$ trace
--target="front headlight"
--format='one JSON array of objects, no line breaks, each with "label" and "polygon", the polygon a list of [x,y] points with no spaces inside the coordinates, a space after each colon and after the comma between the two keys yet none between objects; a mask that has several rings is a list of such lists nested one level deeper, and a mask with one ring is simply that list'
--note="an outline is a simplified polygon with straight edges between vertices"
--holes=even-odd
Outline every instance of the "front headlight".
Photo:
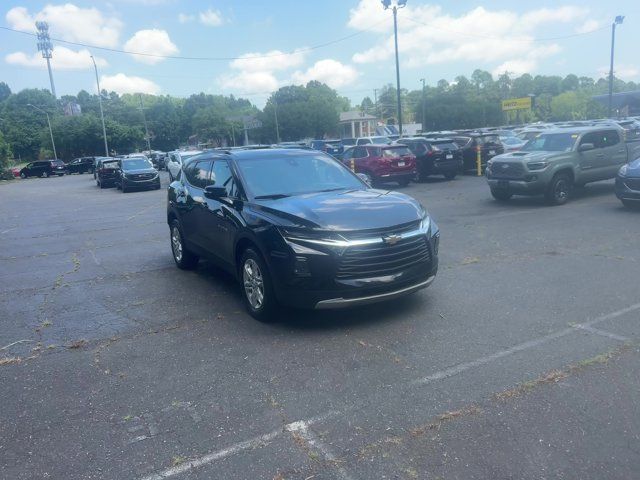
[{"label": "front headlight", "polygon": [[431,220],[429,214],[425,214],[421,221],[420,226],[419,228],[421,232],[426,234],[429,230],[431,224]]},{"label": "front headlight", "polygon": [[622,177],[625,177],[627,173],[628,167],[628,165],[623,165],[619,170],[618,175]]},{"label": "front headlight", "polygon": [[538,171],[543,170],[550,164],[546,161],[535,161],[533,162],[529,162],[527,163],[527,167],[529,171]]}]

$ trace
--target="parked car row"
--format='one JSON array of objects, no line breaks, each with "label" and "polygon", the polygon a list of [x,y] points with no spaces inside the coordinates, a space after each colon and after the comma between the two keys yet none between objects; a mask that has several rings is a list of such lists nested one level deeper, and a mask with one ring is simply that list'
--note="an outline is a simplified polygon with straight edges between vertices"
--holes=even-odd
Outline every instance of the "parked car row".
[{"label": "parked car row", "polygon": [[161,187],[159,172],[145,155],[131,155],[118,158],[101,157],[96,164],[95,171],[96,185],[101,188],[115,187],[125,193],[132,190],[141,189],[160,189]]}]

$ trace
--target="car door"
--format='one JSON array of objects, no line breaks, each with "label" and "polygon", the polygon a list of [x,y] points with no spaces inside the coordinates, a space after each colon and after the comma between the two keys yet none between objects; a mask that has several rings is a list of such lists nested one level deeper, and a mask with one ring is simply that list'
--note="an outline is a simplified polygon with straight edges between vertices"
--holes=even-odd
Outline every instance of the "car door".
[{"label": "car door", "polygon": [[204,208],[199,211],[198,228],[203,234],[206,248],[223,262],[229,265],[234,264],[234,241],[238,228],[240,228],[234,208],[234,202],[238,197],[234,178],[227,159],[213,159],[213,164],[207,184],[218,187],[224,187],[227,191],[227,198],[218,200],[205,198]]},{"label": "car door", "polygon": [[617,130],[611,129],[603,132],[603,145],[604,157],[598,159],[602,162],[601,168],[602,174],[602,179],[607,179],[615,177],[620,167],[627,162],[627,152],[626,145]]},{"label": "car door", "polygon": [[178,174],[179,169],[180,171],[181,165],[181,164],[179,156],[177,153],[172,153],[169,158],[168,167],[170,173],[173,177],[174,179]]},{"label": "car door", "polygon": [[201,218],[203,213],[206,208],[206,203],[204,195],[204,189],[210,182],[211,169],[212,163],[212,159],[204,159],[194,162],[188,162],[183,171],[183,175],[180,181],[184,187],[184,197],[177,207],[180,214],[183,232],[189,242],[195,244],[200,248],[208,251],[206,236],[201,227]]},{"label": "car door", "polygon": [[[597,180],[600,177],[599,168],[602,164],[602,160],[604,157],[604,152],[602,147],[603,141],[602,131],[595,131],[585,133],[580,140],[578,151],[578,160],[584,183]],[[580,146],[586,144],[593,144],[595,149],[581,152],[579,150]]]}]

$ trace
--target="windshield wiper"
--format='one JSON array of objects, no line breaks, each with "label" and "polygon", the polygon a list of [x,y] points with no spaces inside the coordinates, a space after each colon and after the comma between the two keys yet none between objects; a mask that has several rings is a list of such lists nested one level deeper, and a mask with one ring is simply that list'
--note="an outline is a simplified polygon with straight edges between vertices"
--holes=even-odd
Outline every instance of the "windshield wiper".
[{"label": "windshield wiper", "polygon": [[290,197],[290,195],[286,194],[272,194],[268,195],[264,195],[256,196],[255,199],[278,199]]},{"label": "windshield wiper", "polygon": [[319,190],[316,192],[329,192],[341,190],[345,190],[348,188],[346,187],[334,187],[336,188],[331,188]]}]

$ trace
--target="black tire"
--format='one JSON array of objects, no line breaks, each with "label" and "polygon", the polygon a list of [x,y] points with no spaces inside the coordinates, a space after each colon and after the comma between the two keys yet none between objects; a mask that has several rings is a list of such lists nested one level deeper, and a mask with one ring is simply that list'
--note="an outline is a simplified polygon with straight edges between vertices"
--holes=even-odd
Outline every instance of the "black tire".
[{"label": "black tire", "polygon": [[449,181],[455,179],[456,175],[457,177],[457,173],[456,171],[452,171],[444,174],[444,178]]},{"label": "black tire", "polygon": [[50,174],[48,173],[50,172],[45,171],[42,173],[42,177],[44,178],[48,178]]},{"label": "black tire", "polygon": [[507,190],[501,189],[495,189],[491,188],[491,193],[494,199],[501,202],[506,202],[510,200],[512,198],[513,194]]},{"label": "black tire", "polygon": [[399,186],[403,188],[408,186],[410,184],[411,180],[412,179],[408,178],[406,179],[405,179],[398,181]]},{"label": "black tire", "polygon": [[624,199],[620,199],[625,208],[630,209],[636,210],[640,210],[640,202],[636,202]]},{"label": "black tire", "polygon": [[416,176],[416,180],[419,182],[425,182],[429,176],[429,174],[422,172],[418,172]]},{"label": "black tire", "polygon": [[104,189],[105,188],[102,182],[98,181],[96,182],[98,187],[102,189]]},{"label": "black tire", "polygon": [[565,173],[557,173],[553,178],[545,193],[545,199],[548,204],[554,206],[564,205],[568,200],[571,193],[573,183],[571,177]]},{"label": "black tire", "polygon": [[167,168],[167,170],[169,174],[170,183],[171,182],[175,181],[174,180],[174,178],[170,171]]},{"label": "black tire", "polygon": [[[241,293],[246,307],[251,316],[260,321],[266,323],[270,323],[276,320],[276,312],[278,306],[270,276],[267,266],[262,257],[257,251],[252,248],[247,248],[241,256],[239,276],[241,284]],[[254,291],[261,291],[262,300],[258,306],[256,299],[261,297],[252,295]],[[256,266],[258,275],[254,275],[253,280],[249,273],[249,269],[255,272]]]},{"label": "black tire", "polygon": [[172,220],[170,227],[170,240],[172,255],[177,267],[184,270],[194,269],[197,265],[199,260],[199,257],[186,248],[184,241],[184,236],[180,224],[178,220]]},{"label": "black tire", "polygon": [[29,176],[27,175],[23,172],[22,173],[21,171],[20,176],[23,179],[25,179]]},{"label": "black tire", "polygon": [[124,184],[120,182],[119,187],[122,192],[122,193],[126,193],[128,191]]}]

